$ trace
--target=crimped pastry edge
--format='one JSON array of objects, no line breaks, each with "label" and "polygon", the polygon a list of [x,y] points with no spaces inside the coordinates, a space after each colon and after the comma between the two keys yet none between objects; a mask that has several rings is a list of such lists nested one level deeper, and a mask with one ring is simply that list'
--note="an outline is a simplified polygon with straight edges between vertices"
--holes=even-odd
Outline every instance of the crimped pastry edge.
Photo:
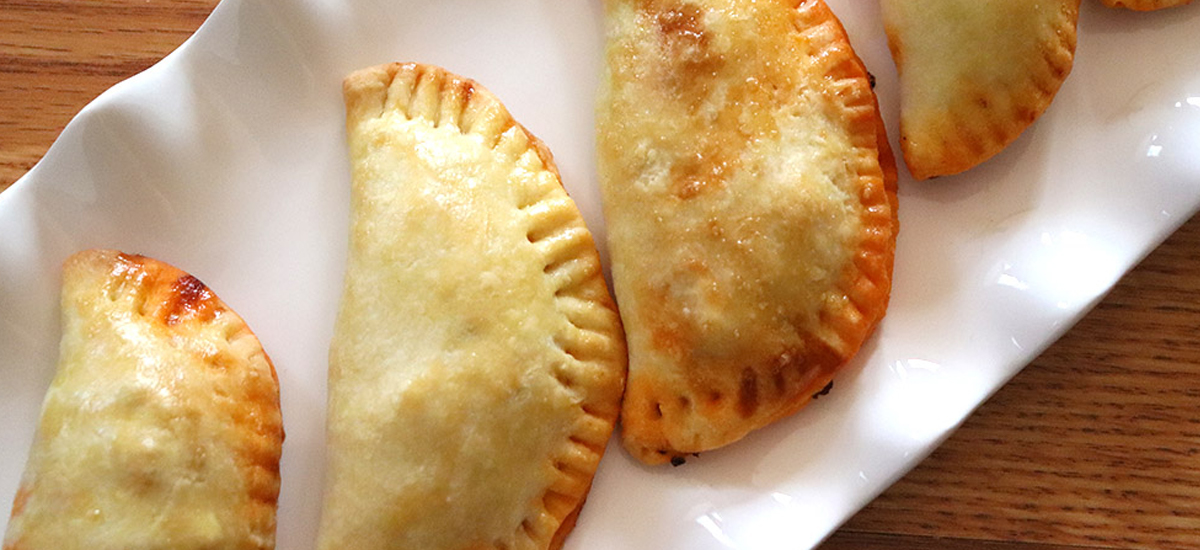
[{"label": "crimped pastry edge", "polygon": [[[1012,102],[1010,112],[1001,115],[992,111],[991,102],[961,100],[953,111],[948,110],[945,119],[920,130],[905,125],[904,98],[901,98],[900,146],[907,166],[914,179],[923,180],[962,173],[991,159],[1009,146],[1046,111],[1072,70],[1077,39],[1077,25],[1080,0],[1075,0],[1058,22],[1057,31],[1043,43],[1043,63],[1031,70],[1028,79],[1009,92],[1009,98],[1024,98],[1019,102]],[[901,39],[893,28],[886,28],[889,47],[903,78],[903,48]],[[931,144],[940,142],[941,147],[918,146],[913,143]]]},{"label": "crimped pastry edge", "polygon": [[[230,442],[247,498],[240,513],[250,523],[251,537],[236,548],[251,550],[268,550],[275,547],[276,514],[280,484],[280,462],[284,432],[280,407],[278,377],[272,361],[246,322],[203,283],[191,275],[168,263],[144,256],[105,249],[92,249],[75,253],[64,261],[62,296],[64,316],[71,301],[83,298],[111,301],[111,308],[134,314],[139,321],[150,324],[167,333],[186,337],[189,332],[220,330],[230,352],[235,354],[236,364],[245,367],[235,374],[260,368],[270,377],[250,376],[242,382],[256,381],[255,398],[236,409],[231,401],[220,413],[239,427],[240,440]],[[16,520],[36,491],[28,470],[15,496],[12,519]],[[5,550],[20,550],[22,543],[5,539]],[[216,355],[206,361],[218,361]],[[223,364],[222,371],[231,365]]]},{"label": "crimped pastry edge", "polygon": [[[585,376],[569,379],[555,373],[560,385],[579,390],[583,398],[574,430],[557,455],[548,458],[558,475],[513,531],[513,548],[560,548],[575,524],[616,421],[625,378],[626,360],[624,335],[616,309],[602,274],[598,252],[577,208],[569,199],[548,146],[515,120],[495,95],[477,82],[431,64],[395,62],[369,67],[350,73],[343,82],[348,132],[364,120],[381,115],[387,109],[397,109],[410,119],[421,118],[436,126],[453,123],[463,135],[472,135],[522,168],[527,186],[534,190],[519,207],[526,215],[537,216],[530,230],[530,240],[543,254],[546,275],[554,281],[557,308],[572,328],[555,342],[568,359],[589,367]],[[548,190],[537,180],[548,176],[555,184]],[[492,548],[510,548],[499,540]],[[557,212],[546,213],[541,205]]]},{"label": "crimped pastry edge", "polygon": [[653,465],[679,460],[690,454],[711,450],[735,442],[751,432],[798,411],[852,358],[884,313],[890,289],[895,237],[897,230],[895,165],[865,68],[851,48],[844,28],[822,0],[803,0],[794,6],[794,23],[799,34],[808,37],[823,53],[814,55],[826,68],[831,96],[845,107],[849,115],[848,126],[858,130],[853,135],[855,150],[848,156],[863,165],[859,167],[860,195],[864,210],[863,240],[874,244],[858,250],[835,287],[853,298],[845,311],[826,311],[830,318],[849,320],[849,326],[837,332],[847,335],[829,368],[813,376],[802,386],[790,392],[791,399],[775,409],[774,413],[760,415],[750,423],[736,417],[736,404],[731,402],[705,421],[714,429],[698,435],[704,439],[693,445],[679,445],[680,434],[670,434],[661,421],[647,413],[655,404],[683,398],[698,401],[697,396],[683,394],[689,388],[659,387],[632,370],[622,411],[622,442],[627,451],[641,462]]}]

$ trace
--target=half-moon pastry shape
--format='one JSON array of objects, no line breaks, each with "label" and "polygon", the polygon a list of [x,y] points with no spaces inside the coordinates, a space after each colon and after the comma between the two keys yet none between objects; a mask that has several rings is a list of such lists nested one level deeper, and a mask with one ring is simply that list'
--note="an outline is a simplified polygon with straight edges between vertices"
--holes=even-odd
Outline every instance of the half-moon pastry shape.
[{"label": "half-moon pastry shape", "polygon": [[90,250],[74,255],[65,262],[62,293],[62,339],[57,373],[45,397],[41,418],[4,541],[4,550],[171,549],[272,549],[275,545],[276,505],[280,487],[279,466],[283,436],[277,377],[271,362],[245,322],[196,278],[155,259],[107,250]]},{"label": "half-moon pastry shape", "polygon": [[598,109],[598,159],[615,288],[630,351],[629,379],[622,409],[622,437],[625,447],[642,462],[656,464],[726,445],[805,406],[853,356],[885,313],[889,295],[897,225],[894,164],[867,73],[835,16],[820,0],[610,0],[605,3],[608,41]]},{"label": "half-moon pastry shape", "polygon": [[881,0],[882,16],[900,78],[901,116],[901,149],[913,178],[923,179],[960,173],[994,156],[1010,144],[1046,110],[1073,67],[1079,0]]},{"label": "half-moon pastry shape", "polygon": [[352,176],[350,247],[342,299],[330,353],[327,480],[318,547],[325,550],[400,548],[430,550],[557,548],[573,526],[618,414],[625,369],[625,347],[618,316],[606,288],[592,237],[562,184],[547,148],[511,118],[498,99],[477,83],[426,64],[389,64],[354,72],[344,82]]}]

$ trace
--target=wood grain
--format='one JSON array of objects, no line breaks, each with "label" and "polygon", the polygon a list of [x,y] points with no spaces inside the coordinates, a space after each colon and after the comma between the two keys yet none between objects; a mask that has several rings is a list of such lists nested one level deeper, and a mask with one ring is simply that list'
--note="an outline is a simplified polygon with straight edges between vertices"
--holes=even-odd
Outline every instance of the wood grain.
[{"label": "wood grain", "polygon": [[888,533],[1115,548],[1200,549],[1200,300],[1200,218],[1193,218],[1123,279],[1097,308],[980,408],[944,446],[852,520],[824,547],[828,550],[856,547],[858,533]]},{"label": "wood grain", "polygon": [[[1194,218],[1128,275],[1092,313],[977,411],[944,446],[854,518],[821,547],[825,550],[1057,550],[1095,548],[1118,549],[1200,549],[1200,298],[1200,218]],[[5,0],[0,3],[0,190],[33,166],[70,118],[87,102],[113,84],[147,67],[182,43],[216,5],[216,0]]]},{"label": "wood grain", "polygon": [[198,27],[217,4],[215,0],[1,0],[0,5],[0,190],[5,189],[34,165],[72,117],[89,101],[114,84],[150,66],[179,45]]}]

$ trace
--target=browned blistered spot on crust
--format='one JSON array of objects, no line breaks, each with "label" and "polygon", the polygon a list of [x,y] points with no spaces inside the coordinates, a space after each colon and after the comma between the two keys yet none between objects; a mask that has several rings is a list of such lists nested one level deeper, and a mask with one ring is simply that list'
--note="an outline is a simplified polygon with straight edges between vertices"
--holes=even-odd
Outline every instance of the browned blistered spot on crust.
[{"label": "browned blistered spot on crust", "polygon": [[679,90],[697,95],[707,91],[708,81],[716,75],[724,60],[710,49],[711,38],[703,23],[703,13],[698,6],[685,2],[679,3],[673,2],[657,3],[651,2],[645,7],[651,12],[662,39],[663,47],[668,58],[676,62],[678,71],[670,73],[671,84]]},{"label": "browned blistered spot on crust", "polygon": [[211,320],[222,306],[215,296],[201,281],[173,267],[144,256],[133,254],[117,253],[111,264],[107,291],[110,299],[116,299],[117,295],[128,292],[138,296],[138,314],[154,315],[170,326],[189,319],[204,321]]},{"label": "browned blistered spot on crust", "polygon": [[781,370],[777,370],[772,373],[772,380],[774,385],[774,389],[777,396],[786,396],[787,382],[785,372]]},{"label": "browned blistered spot on crust", "polygon": [[[726,62],[725,57],[712,50],[710,34],[703,23],[704,13],[697,5],[686,2],[659,2],[649,1],[642,6],[649,14],[660,35],[663,58],[671,67],[660,74],[665,78],[667,87],[688,104],[694,113],[712,99],[712,85]],[[711,136],[699,141],[691,155],[683,158],[672,166],[670,176],[670,191],[681,200],[688,200],[710,190],[720,188],[732,172],[728,139],[720,132],[713,132]],[[712,121],[689,121],[690,124],[708,124]]]},{"label": "browned blistered spot on crust", "polygon": [[475,82],[469,79],[461,79],[457,81],[461,93],[462,101],[464,106],[470,102],[475,92]]},{"label": "browned blistered spot on crust", "polygon": [[193,319],[207,320],[212,318],[216,305],[215,296],[201,281],[190,275],[185,275],[176,280],[172,286],[170,295],[161,313],[162,317],[167,325],[174,325],[184,320]]},{"label": "browned blistered spot on crust", "polygon": [[730,163],[722,148],[713,143],[707,143],[704,149],[687,158],[682,159],[671,167],[670,178],[672,191],[675,196],[685,200],[695,197],[707,190],[722,186],[732,172]]},{"label": "browned blistered spot on crust", "polygon": [[747,368],[743,370],[739,389],[737,407],[738,411],[742,416],[747,417],[752,416],[759,406],[758,392],[758,377],[753,368]]},{"label": "browned blistered spot on crust", "polygon": [[686,351],[688,341],[685,337],[678,321],[667,318],[663,318],[653,323],[650,329],[652,346],[666,353],[671,356],[677,357],[682,355]]},{"label": "browned blistered spot on crust", "polygon": [[706,45],[709,39],[699,21],[701,14],[700,9],[694,5],[685,3],[671,7],[657,14],[656,19],[662,34],[668,37],[677,36],[701,46]]}]

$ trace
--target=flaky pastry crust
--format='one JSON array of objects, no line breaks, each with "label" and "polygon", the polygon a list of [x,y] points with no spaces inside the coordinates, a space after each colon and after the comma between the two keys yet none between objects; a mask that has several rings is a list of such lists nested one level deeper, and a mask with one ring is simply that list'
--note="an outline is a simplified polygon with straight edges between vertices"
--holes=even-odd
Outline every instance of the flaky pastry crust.
[{"label": "flaky pastry crust", "polygon": [[433,66],[409,63],[375,66],[351,74],[344,83],[352,174],[350,249],[343,296],[330,353],[327,483],[318,547],[326,550],[389,548],[436,550],[558,548],[573,525],[616,419],[625,373],[624,339],[591,236],[564,189],[548,149],[513,119],[495,96],[475,82]]},{"label": "flaky pastry crust", "polygon": [[1073,67],[1079,0],[881,0],[881,8],[891,51],[901,78],[901,147],[909,170],[917,180],[960,173],[982,163],[1007,147],[1047,109]]},{"label": "flaky pastry crust", "polygon": [[57,373],[44,401],[41,419],[4,542],[4,550],[145,549],[274,549],[282,431],[277,374],[259,342],[244,321],[196,278],[155,259],[107,250],[90,250],[73,255],[65,264],[62,297],[63,336]]},{"label": "flaky pastry crust", "polygon": [[606,5],[608,45],[598,110],[599,164],[616,293],[630,346],[630,373],[622,409],[622,440],[637,459],[653,464],[726,445],[805,406],[855,354],[887,309],[897,228],[894,164],[867,74],[838,21],[822,1],[684,0],[609,0]]}]

